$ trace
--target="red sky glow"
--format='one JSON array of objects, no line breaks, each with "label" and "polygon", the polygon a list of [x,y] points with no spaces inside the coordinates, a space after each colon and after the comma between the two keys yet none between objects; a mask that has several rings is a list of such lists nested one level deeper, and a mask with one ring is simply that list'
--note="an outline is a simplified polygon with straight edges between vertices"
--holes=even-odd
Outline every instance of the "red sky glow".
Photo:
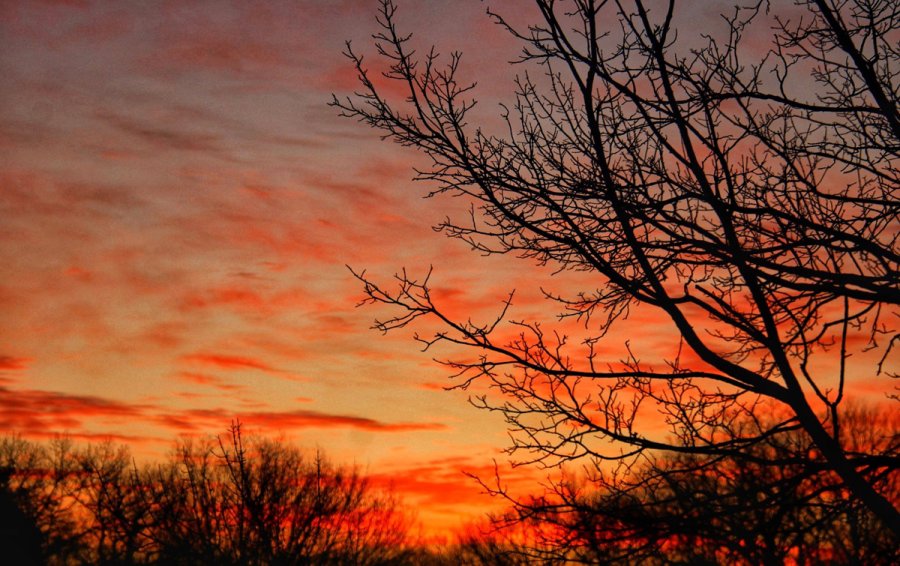
[{"label": "red sky glow", "polygon": [[[462,471],[481,469],[497,457],[506,440],[503,423],[467,405],[465,393],[443,391],[447,374],[405,336],[383,337],[369,329],[378,309],[356,309],[362,290],[345,265],[388,276],[403,267],[419,271],[435,263],[440,298],[464,308],[494,309],[505,294],[515,263],[481,259],[432,231],[430,226],[465,204],[420,198],[425,189],[410,182],[417,156],[380,142],[377,134],[339,117],[327,104],[332,92],[348,94],[356,75],[341,53],[348,38],[362,47],[374,30],[375,1],[305,1],[299,2],[7,2],[0,4],[0,68],[5,76],[0,92],[0,259],[0,430],[39,439],[65,434],[77,440],[127,442],[139,456],[163,456],[179,435],[219,435],[238,417],[251,432],[284,437],[310,448],[323,447],[335,461],[353,463],[394,484],[433,532],[476,517],[493,504]],[[414,2],[404,6],[411,27],[444,22],[430,40],[459,44],[464,30],[477,29],[494,52],[503,48],[478,2]],[[472,67],[490,55],[477,53]]]},{"label": "red sky glow", "polygon": [[[387,310],[356,307],[363,290],[346,265],[386,280],[402,268],[422,275],[433,265],[434,297],[452,313],[486,319],[498,313],[509,290],[517,289],[511,318],[552,317],[539,289],[598,284],[589,274],[556,275],[511,257],[482,257],[430,228],[448,215],[465,214],[467,203],[441,197],[422,199],[431,187],[410,181],[422,156],[381,141],[378,134],[341,117],[327,105],[332,93],[346,96],[356,87],[353,67],[342,55],[345,39],[370,55],[376,2],[368,0],[102,2],[48,1],[0,2],[0,316],[0,431],[44,440],[64,433],[77,440],[125,441],[139,457],[163,457],[179,435],[216,435],[240,418],[249,432],[284,437],[310,449],[321,448],[336,462],[355,463],[413,504],[429,533],[457,527],[496,505],[465,472],[492,477],[496,459],[506,482],[521,486],[545,472],[510,467],[500,450],[509,444],[502,417],[470,407],[467,391],[446,391],[448,371],[431,360],[449,352],[420,352],[410,330],[382,337],[370,325]],[[485,17],[483,2],[402,0],[400,20],[424,42],[464,51],[463,68],[473,78],[491,77],[480,86],[478,116],[497,116],[497,99],[510,93],[518,45]],[[640,328],[640,336],[612,337],[611,346],[642,340],[672,346],[671,336],[638,311],[621,332]]]}]

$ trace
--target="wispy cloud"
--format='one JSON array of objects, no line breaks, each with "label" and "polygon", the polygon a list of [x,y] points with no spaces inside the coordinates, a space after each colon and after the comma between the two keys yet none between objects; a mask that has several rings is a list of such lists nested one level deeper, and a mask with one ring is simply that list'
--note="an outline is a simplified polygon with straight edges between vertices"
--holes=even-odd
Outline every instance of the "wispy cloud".
[{"label": "wispy cloud", "polygon": [[[414,422],[391,422],[360,415],[311,410],[272,411],[268,410],[242,410],[231,407],[191,408],[174,410],[155,402],[127,402],[98,396],[69,394],[64,392],[8,388],[0,386],[0,393],[5,401],[0,406],[0,429],[28,435],[43,436],[66,432],[74,435],[103,434],[94,428],[99,424],[114,431],[116,422],[128,421],[131,425],[141,422],[169,428],[171,433],[216,432],[225,427],[231,418],[237,418],[262,430],[297,430],[313,428],[323,429],[346,428],[376,433],[401,433],[443,431],[448,429],[447,425],[434,421]],[[178,377],[194,383],[228,388],[221,380],[202,374],[182,373]],[[300,398],[293,402],[310,403],[312,399]]]},{"label": "wispy cloud", "polygon": [[79,395],[50,391],[14,389],[0,387],[3,402],[0,406],[0,429],[19,432],[26,435],[37,434],[61,433],[66,431],[83,432],[82,428],[88,421],[101,420],[109,424],[117,421],[140,418],[153,407],[145,404],[133,404],[101,397],[88,395]]},{"label": "wispy cloud", "polygon": [[183,129],[168,128],[138,121],[132,118],[104,112],[98,116],[114,127],[142,143],[150,150],[193,151],[200,152],[210,155],[224,156],[224,151],[221,145],[220,137],[214,134],[190,131]]},{"label": "wispy cloud", "polygon": [[245,388],[235,383],[230,383],[216,376],[203,373],[191,372],[179,372],[175,377],[180,381],[187,383],[207,387],[211,387],[226,392],[235,392]]},{"label": "wispy cloud", "polygon": [[6,370],[15,371],[28,369],[27,368],[32,359],[28,358],[24,358],[5,355],[0,355],[0,371]]},{"label": "wispy cloud", "polygon": [[260,360],[247,357],[219,354],[207,353],[197,353],[184,356],[182,359],[187,362],[202,365],[215,367],[227,370],[235,370],[250,369],[273,373],[281,371]]},{"label": "wispy cloud", "polygon": [[214,409],[196,409],[168,413],[154,417],[168,426],[182,431],[213,430],[223,427],[223,418],[238,419],[250,426],[262,430],[293,431],[291,430],[348,428],[375,433],[404,433],[442,431],[447,430],[447,425],[435,422],[388,422],[356,415],[340,414],[311,410],[275,411],[238,411],[216,408]]}]

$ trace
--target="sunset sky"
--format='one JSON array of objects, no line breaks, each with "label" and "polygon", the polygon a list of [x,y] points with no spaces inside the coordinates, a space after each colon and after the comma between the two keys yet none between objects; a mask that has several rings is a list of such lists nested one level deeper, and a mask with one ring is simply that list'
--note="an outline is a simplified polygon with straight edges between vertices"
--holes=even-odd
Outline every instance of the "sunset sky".
[{"label": "sunset sky", "polygon": [[[345,264],[386,277],[403,267],[423,271],[433,263],[439,295],[462,308],[495,310],[517,273],[514,262],[482,259],[430,229],[461,202],[420,198],[427,188],[410,183],[415,155],[380,141],[376,133],[338,115],[326,105],[332,93],[351,93],[356,75],[341,53],[348,38],[367,50],[376,8],[374,0],[297,2],[0,2],[0,217],[0,430],[43,439],[64,433],[78,440],[127,442],[137,454],[164,455],[178,435],[217,435],[239,417],[250,432],[282,436],[392,480],[426,523],[451,525],[482,512],[487,501],[462,471],[486,472],[507,440],[501,419],[470,408],[464,392],[444,392],[448,374],[404,335],[385,337],[370,329],[378,310],[354,308],[363,294]],[[431,29],[429,39],[461,49],[466,33],[496,34],[479,2],[405,2],[403,6],[409,25]],[[470,61],[477,70],[494,51],[507,47],[499,63],[516,54],[512,43],[488,39]]]},{"label": "sunset sky", "polygon": [[[430,228],[446,216],[465,212],[466,203],[444,198],[421,199],[431,187],[410,181],[419,155],[391,144],[327,106],[332,93],[350,95],[357,78],[341,53],[348,38],[360,52],[372,54],[369,37],[375,30],[375,0],[304,0],[293,2],[107,2],[0,2],[0,430],[42,439],[64,434],[79,440],[124,442],[141,456],[162,457],[179,435],[215,435],[239,418],[250,432],[285,437],[305,447],[321,447],[337,462],[352,463],[393,484],[431,530],[450,528],[478,515],[493,504],[462,471],[490,474],[508,441],[502,417],[471,408],[465,391],[443,391],[449,372],[431,360],[448,352],[421,353],[407,331],[384,337],[370,328],[383,309],[355,307],[363,295],[347,264],[384,280],[403,267],[420,274],[433,265],[437,300],[452,311],[485,318],[498,311],[505,294],[516,287],[515,319],[550,312],[539,299],[541,284],[566,285],[569,280],[510,257],[482,257]],[[484,16],[488,4],[503,12],[507,2],[401,0],[401,22],[446,52],[460,48],[470,77],[479,78],[484,112],[496,114],[498,99],[510,90],[517,45]],[[510,483],[541,475],[539,471],[506,471]],[[526,18],[528,11],[518,7],[511,16]]]}]

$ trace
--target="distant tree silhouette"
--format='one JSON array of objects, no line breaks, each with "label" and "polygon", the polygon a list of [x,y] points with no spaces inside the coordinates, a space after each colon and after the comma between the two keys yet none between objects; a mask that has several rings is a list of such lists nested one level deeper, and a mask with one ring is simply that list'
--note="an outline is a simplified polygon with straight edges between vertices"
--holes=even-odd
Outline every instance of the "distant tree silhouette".
[{"label": "distant tree silhouette", "polygon": [[[418,338],[426,349],[441,343],[471,348],[473,356],[448,361],[461,387],[484,382],[494,392],[473,398],[476,405],[501,413],[513,432],[513,448],[531,461],[552,465],[585,457],[600,460],[630,459],[657,450],[781,467],[801,457],[805,466],[832,471],[841,480],[831,488],[860,502],[899,540],[900,514],[878,479],[898,472],[897,449],[855,451],[843,442],[844,403],[856,383],[890,385],[885,378],[896,377],[897,306],[900,301],[898,190],[900,183],[900,117],[897,107],[900,13],[890,1],[800,0],[791,7],[760,1],[724,13],[721,30],[690,27],[672,1],[534,0],[539,21],[521,29],[489,11],[495,22],[524,44],[513,104],[501,112],[506,134],[493,135],[471,123],[474,87],[460,78],[461,55],[453,52],[445,66],[434,49],[417,56],[410,35],[398,30],[395,4],[382,1],[375,44],[387,70],[377,78],[348,43],[347,53],[359,74],[360,92],[332,102],[344,115],[364,122],[395,141],[423,152],[432,160],[417,178],[433,183],[432,193],[448,193],[476,203],[470,218],[445,220],[438,228],[485,254],[515,254],[565,271],[594,274],[597,286],[545,293],[567,319],[580,323],[590,334],[580,345],[538,321],[506,321],[512,294],[497,318],[483,322],[454,317],[432,296],[429,275],[397,274],[397,288],[386,287],[360,271],[367,302],[395,306],[397,314],[375,325],[386,332],[429,317],[444,326],[433,335]],[[670,348],[641,350],[639,342],[609,344],[624,319],[637,308],[654,312],[673,332]],[[787,461],[763,447],[799,435],[809,440],[812,449]],[[784,416],[755,427],[733,427],[735,418],[748,423],[769,412]],[[385,80],[403,87],[406,97],[388,97]]]},{"label": "distant tree silhouette", "polygon": [[[57,441],[47,447],[17,438],[0,439],[0,462],[9,473],[0,493],[0,535],[19,544],[7,549],[22,549],[23,563],[78,564],[292,565],[296,564],[372,566],[390,564],[411,564],[410,521],[389,492],[374,487],[354,469],[332,465],[320,452],[311,458],[286,443],[263,439],[245,440],[238,424],[234,424],[226,438],[213,442],[184,441],[178,444],[173,461],[137,468],[127,449],[107,443],[76,449],[67,441]],[[12,553],[0,556],[0,564],[18,557]],[[29,561],[36,550],[38,559]]]}]

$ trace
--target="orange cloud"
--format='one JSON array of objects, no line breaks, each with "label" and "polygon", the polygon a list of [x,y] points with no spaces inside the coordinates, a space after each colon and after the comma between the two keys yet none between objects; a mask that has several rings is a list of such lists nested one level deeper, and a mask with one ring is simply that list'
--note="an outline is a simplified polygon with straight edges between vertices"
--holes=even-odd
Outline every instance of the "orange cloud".
[{"label": "orange cloud", "polygon": [[227,383],[220,378],[210,375],[191,372],[180,372],[176,377],[182,381],[197,385],[213,387],[220,390],[231,392],[243,389],[243,386]]},{"label": "orange cloud", "polygon": [[279,430],[295,428],[307,428],[311,427],[326,428],[333,428],[348,427],[373,432],[408,432],[446,430],[447,426],[441,423],[428,422],[420,423],[403,422],[399,423],[388,423],[369,418],[350,415],[340,415],[308,410],[300,410],[284,412],[256,412],[242,415],[240,419],[257,426]]},{"label": "orange cloud", "polygon": [[29,358],[20,358],[7,355],[0,355],[0,370],[23,370],[27,369],[28,365],[32,360]]},{"label": "orange cloud", "polygon": [[[224,408],[199,408],[180,410],[169,410],[152,403],[130,403],[96,396],[76,395],[56,391],[18,390],[0,387],[4,402],[0,407],[0,429],[19,432],[30,436],[45,437],[63,433],[73,436],[110,436],[106,433],[85,430],[86,425],[108,424],[139,421],[156,424],[180,432],[216,431],[224,427],[232,416],[262,430],[281,430],[315,428],[348,428],[372,432],[394,433],[436,431],[446,430],[448,426],[437,422],[387,422],[364,416],[332,413],[312,410],[274,411],[257,410],[249,411],[232,410]],[[184,378],[205,382],[209,379],[199,373]],[[297,402],[309,402],[309,398],[298,398]]]},{"label": "orange cloud", "polygon": [[268,309],[267,303],[261,295],[249,289],[232,286],[214,289],[204,293],[193,293],[183,298],[181,308],[186,311],[205,308],[224,306],[230,306],[261,311]]},{"label": "orange cloud", "polygon": [[348,428],[366,431],[391,433],[436,431],[448,429],[445,424],[433,422],[408,422],[392,423],[355,415],[337,414],[311,410],[280,411],[238,411],[215,408],[213,409],[193,409],[156,415],[151,418],[160,424],[184,432],[207,430],[218,430],[230,419],[237,419],[248,425],[262,430],[281,431],[296,429],[319,428],[325,429],[340,428]]},{"label": "orange cloud", "polygon": [[441,392],[446,391],[448,387],[452,387],[453,383],[448,382],[445,384],[433,382],[429,382],[417,383],[416,385],[418,388],[430,391],[437,391]]},{"label": "orange cloud", "polygon": [[217,354],[200,353],[183,356],[182,360],[196,364],[216,367],[227,370],[232,370],[253,369],[273,373],[281,371],[260,360],[252,358]]},{"label": "orange cloud", "polygon": [[378,485],[388,486],[403,497],[416,504],[429,534],[439,536],[449,530],[454,530],[474,519],[483,517],[485,513],[503,509],[507,504],[503,499],[490,497],[474,476],[492,486],[496,476],[513,497],[534,494],[538,474],[534,469],[517,468],[505,463],[487,464],[480,458],[465,456],[430,459],[422,464],[399,468],[388,472],[377,472],[369,478]]},{"label": "orange cloud", "polygon": [[51,391],[29,390],[16,390],[0,387],[0,393],[5,401],[0,406],[0,429],[25,433],[29,435],[46,435],[74,429],[78,433],[85,421],[98,419],[116,421],[137,419],[153,407],[142,404],[132,404],[94,396],[76,395]]}]

